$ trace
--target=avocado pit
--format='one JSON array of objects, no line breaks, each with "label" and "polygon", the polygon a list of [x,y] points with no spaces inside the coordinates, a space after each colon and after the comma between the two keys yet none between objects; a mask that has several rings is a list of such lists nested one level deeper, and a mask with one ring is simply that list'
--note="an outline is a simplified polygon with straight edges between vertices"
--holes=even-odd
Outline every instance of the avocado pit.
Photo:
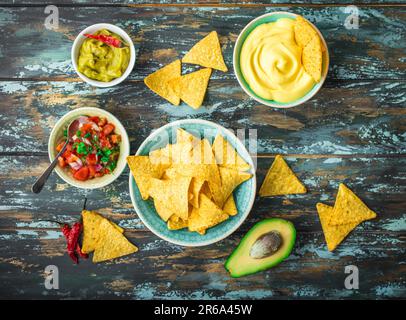
[{"label": "avocado pit", "polygon": [[282,244],[282,238],[279,232],[274,230],[260,236],[254,243],[251,248],[249,254],[251,258],[256,259],[262,259],[268,257],[272,255],[278,251]]}]

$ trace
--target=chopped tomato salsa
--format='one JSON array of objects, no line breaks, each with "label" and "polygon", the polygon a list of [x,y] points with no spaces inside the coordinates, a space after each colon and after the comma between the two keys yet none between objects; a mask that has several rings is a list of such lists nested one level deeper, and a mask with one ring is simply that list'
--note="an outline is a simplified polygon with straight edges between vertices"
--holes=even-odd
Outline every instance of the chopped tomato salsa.
[{"label": "chopped tomato salsa", "polygon": [[[67,168],[72,174],[75,179],[80,181],[84,181],[112,173],[116,167],[120,151],[121,136],[115,133],[115,126],[107,121],[107,119],[95,116],[91,117],[85,116],[78,117],[78,125],[76,133],[72,138],[62,156],[58,158],[58,163],[61,168]],[[62,148],[68,135],[67,130],[64,131],[64,138],[55,146],[58,153]]]}]

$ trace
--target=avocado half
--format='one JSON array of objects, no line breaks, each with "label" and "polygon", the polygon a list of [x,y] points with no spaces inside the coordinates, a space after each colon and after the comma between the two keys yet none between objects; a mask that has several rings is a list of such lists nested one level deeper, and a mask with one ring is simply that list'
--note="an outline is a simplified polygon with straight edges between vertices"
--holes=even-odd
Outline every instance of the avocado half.
[{"label": "avocado half", "polygon": [[[290,255],[294,245],[296,237],[296,231],[293,224],[287,220],[276,218],[269,218],[256,223],[247,233],[242,239],[237,247],[228,258],[225,264],[225,268],[229,271],[231,276],[236,278],[259,272],[270,268],[277,265]],[[258,259],[253,258],[250,254],[252,246],[260,237],[271,232],[277,232],[282,240],[278,249],[272,254],[266,257]]]}]

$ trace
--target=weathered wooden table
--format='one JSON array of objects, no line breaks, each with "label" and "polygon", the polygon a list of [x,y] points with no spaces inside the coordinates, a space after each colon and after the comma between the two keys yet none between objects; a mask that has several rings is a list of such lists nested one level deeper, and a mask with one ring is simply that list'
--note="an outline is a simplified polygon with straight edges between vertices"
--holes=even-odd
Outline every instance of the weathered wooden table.
[{"label": "weathered wooden table", "polygon": [[[0,8],[0,127],[0,298],[125,298],[142,299],[327,298],[406,298],[406,288],[406,9],[402,0],[359,0],[359,29],[346,29],[343,24],[348,15],[344,10],[348,0],[332,0],[328,6],[320,0],[273,1],[268,5],[254,0],[245,4],[199,3],[191,5],[178,1],[165,0],[161,3],[137,1],[128,5],[120,5],[113,0],[89,6],[79,0],[59,5],[59,29],[46,30],[43,0],[3,2]],[[146,229],[133,210],[128,191],[128,170],[113,184],[103,189],[87,192],[69,186],[54,174],[40,195],[31,194],[30,188],[35,179],[48,165],[47,140],[54,123],[69,110],[86,106],[96,106],[110,111],[120,119],[128,130],[132,153],[153,129],[177,119],[198,118],[211,120],[229,128],[258,129],[258,180],[260,184],[276,153],[284,154],[310,192],[304,195],[257,199],[249,217],[237,232],[217,244],[201,248],[185,248],[162,241]],[[242,28],[252,19],[263,13],[284,10],[301,14],[317,25],[329,44],[331,63],[328,78],[322,90],[309,103],[287,110],[277,110],[259,104],[249,98],[238,85],[232,69],[232,53],[235,40]],[[203,108],[196,112],[185,106],[174,108],[148,90],[143,83],[144,77],[161,66],[183,55],[197,40],[213,29],[219,32],[229,73],[214,72]],[[110,22],[124,28],[131,36],[138,50],[136,64],[129,80],[113,88],[101,89],[91,87],[80,80],[72,68],[70,54],[72,42],[79,31],[96,22]],[[70,222],[78,218],[86,194],[89,208],[98,210],[126,229],[126,235],[141,249],[138,253],[109,263],[93,264],[89,260],[74,266],[64,252],[65,240],[56,226],[40,221],[46,218]],[[254,223],[266,217],[280,217],[293,221],[299,234],[292,256],[277,268],[240,279],[231,279],[223,268],[223,263],[242,236]],[[315,206],[318,201],[333,204],[339,182],[346,182],[380,217],[359,226],[333,254],[327,251]],[[51,264],[59,266],[60,290],[46,290],[44,286],[44,268]],[[355,265],[359,268],[360,286],[358,290],[349,290],[344,287],[346,265]]]}]

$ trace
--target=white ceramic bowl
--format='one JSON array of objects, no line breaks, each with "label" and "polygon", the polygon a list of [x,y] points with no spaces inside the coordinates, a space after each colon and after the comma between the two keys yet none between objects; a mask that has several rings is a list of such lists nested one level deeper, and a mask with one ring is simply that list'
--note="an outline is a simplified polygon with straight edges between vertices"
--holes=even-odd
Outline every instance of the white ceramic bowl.
[{"label": "white ceramic bowl", "polygon": [[[80,78],[91,85],[98,87],[110,87],[118,84],[125,80],[129,75],[134,67],[136,55],[134,45],[129,35],[122,29],[114,25],[105,23],[98,23],[100,24],[95,24],[88,27],[79,33],[74,42],[72,46],[71,53],[71,58],[73,66],[76,72]],[[82,43],[87,39],[83,34],[93,34],[102,29],[106,29],[118,35],[127,43],[130,48],[130,57],[129,64],[126,70],[122,76],[113,80],[109,82],[104,82],[95,80],[89,78],[83,74],[78,70],[77,61],[78,56]]]},{"label": "white ceramic bowl", "polygon": [[243,159],[252,166],[249,172],[253,175],[252,178],[239,185],[233,193],[238,212],[235,216],[230,217],[225,221],[213,227],[208,229],[205,235],[201,235],[196,232],[190,232],[186,229],[178,230],[168,230],[167,225],[158,215],[153,204],[152,200],[143,200],[131,173],[129,177],[129,189],[131,198],[135,211],[146,227],[159,237],[169,242],[184,246],[203,246],[212,244],[227,237],[235,231],[244,222],[252,208],[255,199],[256,189],[256,178],[253,160],[242,142],[229,130],[215,123],[209,121],[197,119],[184,119],[172,122],[153,131],[144,141],[137,150],[137,155],[148,155],[150,151],[164,147],[168,142],[168,136],[174,142],[177,128],[182,128],[193,134],[199,134],[207,138],[212,142],[217,133],[222,134],[232,145]]},{"label": "white ceramic bowl", "polygon": [[72,175],[69,171],[59,167],[58,165],[54,168],[59,177],[69,184],[76,187],[86,189],[94,189],[106,186],[118,178],[125,168],[126,166],[126,158],[129,154],[130,150],[129,138],[125,129],[118,119],[110,113],[102,109],[91,107],[84,107],[69,112],[62,117],[55,125],[51,132],[48,143],[48,152],[50,161],[53,161],[57,153],[55,149],[58,142],[60,140],[67,125],[76,118],[82,115],[91,116],[97,116],[104,117],[115,126],[115,132],[121,135],[122,140],[120,144],[120,153],[116,168],[111,174],[107,174],[101,177],[94,178],[86,181],[81,181],[74,179]]},{"label": "white ceramic bowl", "polygon": [[240,69],[240,53],[244,42],[248,35],[259,25],[266,23],[274,22],[281,18],[287,18],[294,19],[299,15],[288,12],[272,12],[259,16],[246,25],[239,35],[235,44],[233,54],[233,62],[234,72],[241,87],[248,95],[257,101],[265,105],[277,108],[290,108],[304,103],[312,98],[321,88],[327,76],[329,65],[329,54],[327,44],[320,31],[312,23],[307,20],[317,32],[321,40],[322,44],[326,50],[322,52],[323,58],[321,80],[304,96],[292,102],[286,103],[276,102],[278,101],[264,99],[257,95],[255,93],[246,82]]}]

